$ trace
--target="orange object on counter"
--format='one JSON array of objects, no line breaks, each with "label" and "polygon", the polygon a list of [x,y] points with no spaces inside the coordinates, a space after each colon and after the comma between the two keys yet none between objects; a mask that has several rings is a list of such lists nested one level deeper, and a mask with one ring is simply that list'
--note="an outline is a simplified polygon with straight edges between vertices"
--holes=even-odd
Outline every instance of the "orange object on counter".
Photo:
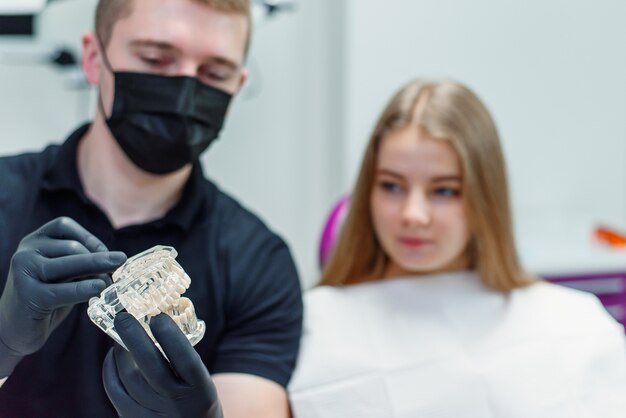
[{"label": "orange object on counter", "polygon": [[626,247],[626,234],[617,231],[611,228],[603,226],[597,226],[594,232],[595,237],[600,240],[600,241],[615,247]]}]

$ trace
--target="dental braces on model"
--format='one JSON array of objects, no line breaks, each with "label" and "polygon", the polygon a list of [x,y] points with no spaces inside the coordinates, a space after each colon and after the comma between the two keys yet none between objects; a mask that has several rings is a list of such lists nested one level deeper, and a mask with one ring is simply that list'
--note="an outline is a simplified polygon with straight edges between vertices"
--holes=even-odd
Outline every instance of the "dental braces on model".
[{"label": "dental braces on model", "polygon": [[205,322],[197,319],[193,304],[189,299],[180,296],[189,288],[191,280],[180,265],[175,259],[178,254],[173,247],[163,246],[156,246],[130,258],[112,274],[113,284],[102,291],[100,297],[91,297],[87,313],[91,320],[109,336],[126,348],[114,327],[113,322],[116,315],[124,309],[138,319],[148,334],[161,350],[149,327],[150,318],[162,313],[168,314],[180,328],[192,345],[200,341],[205,334]]}]

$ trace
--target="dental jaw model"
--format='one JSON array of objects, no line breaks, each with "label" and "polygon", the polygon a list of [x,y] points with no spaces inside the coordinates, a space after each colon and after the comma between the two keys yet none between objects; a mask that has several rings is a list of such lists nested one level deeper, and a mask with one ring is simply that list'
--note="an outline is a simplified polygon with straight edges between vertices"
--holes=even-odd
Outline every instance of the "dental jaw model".
[{"label": "dental jaw model", "polygon": [[165,246],[156,246],[130,258],[112,274],[113,284],[105,289],[100,296],[90,299],[87,314],[93,322],[120,345],[125,346],[113,326],[115,315],[124,309],[138,319],[148,334],[160,349],[149,328],[150,318],[161,313],[166,313],[172,318],[193,345],[201,340],[205,331],[205,323],[197,319],[193,304],[189,299],[181,297],[192,281],[175,259],[177,253],[174,248]]}]

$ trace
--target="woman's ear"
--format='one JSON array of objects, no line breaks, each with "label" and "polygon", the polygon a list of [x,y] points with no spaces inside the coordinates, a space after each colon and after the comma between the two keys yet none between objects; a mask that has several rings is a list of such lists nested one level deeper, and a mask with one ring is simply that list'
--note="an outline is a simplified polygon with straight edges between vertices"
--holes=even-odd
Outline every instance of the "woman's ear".
[{"label": "woman's ear", "polygon": [[82,67],[85,77],[90,85],[94,86],[100,84],[101,70],[101,54],[98,41],[95,33],[90,32],[83,35],[82,40]]}]

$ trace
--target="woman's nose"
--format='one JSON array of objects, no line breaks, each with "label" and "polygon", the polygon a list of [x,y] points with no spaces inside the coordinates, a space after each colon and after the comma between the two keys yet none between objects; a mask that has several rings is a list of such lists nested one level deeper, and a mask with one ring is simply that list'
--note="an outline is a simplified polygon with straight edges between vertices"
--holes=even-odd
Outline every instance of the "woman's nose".
[{"label": "woman's nose", "polygon": [[409,196],[403,209],[402,217],[403,223],[405,226],[410,228],[421,227],[429,225],[431,221],[431,209],[427,197],[419,193],[414,193]]}]

